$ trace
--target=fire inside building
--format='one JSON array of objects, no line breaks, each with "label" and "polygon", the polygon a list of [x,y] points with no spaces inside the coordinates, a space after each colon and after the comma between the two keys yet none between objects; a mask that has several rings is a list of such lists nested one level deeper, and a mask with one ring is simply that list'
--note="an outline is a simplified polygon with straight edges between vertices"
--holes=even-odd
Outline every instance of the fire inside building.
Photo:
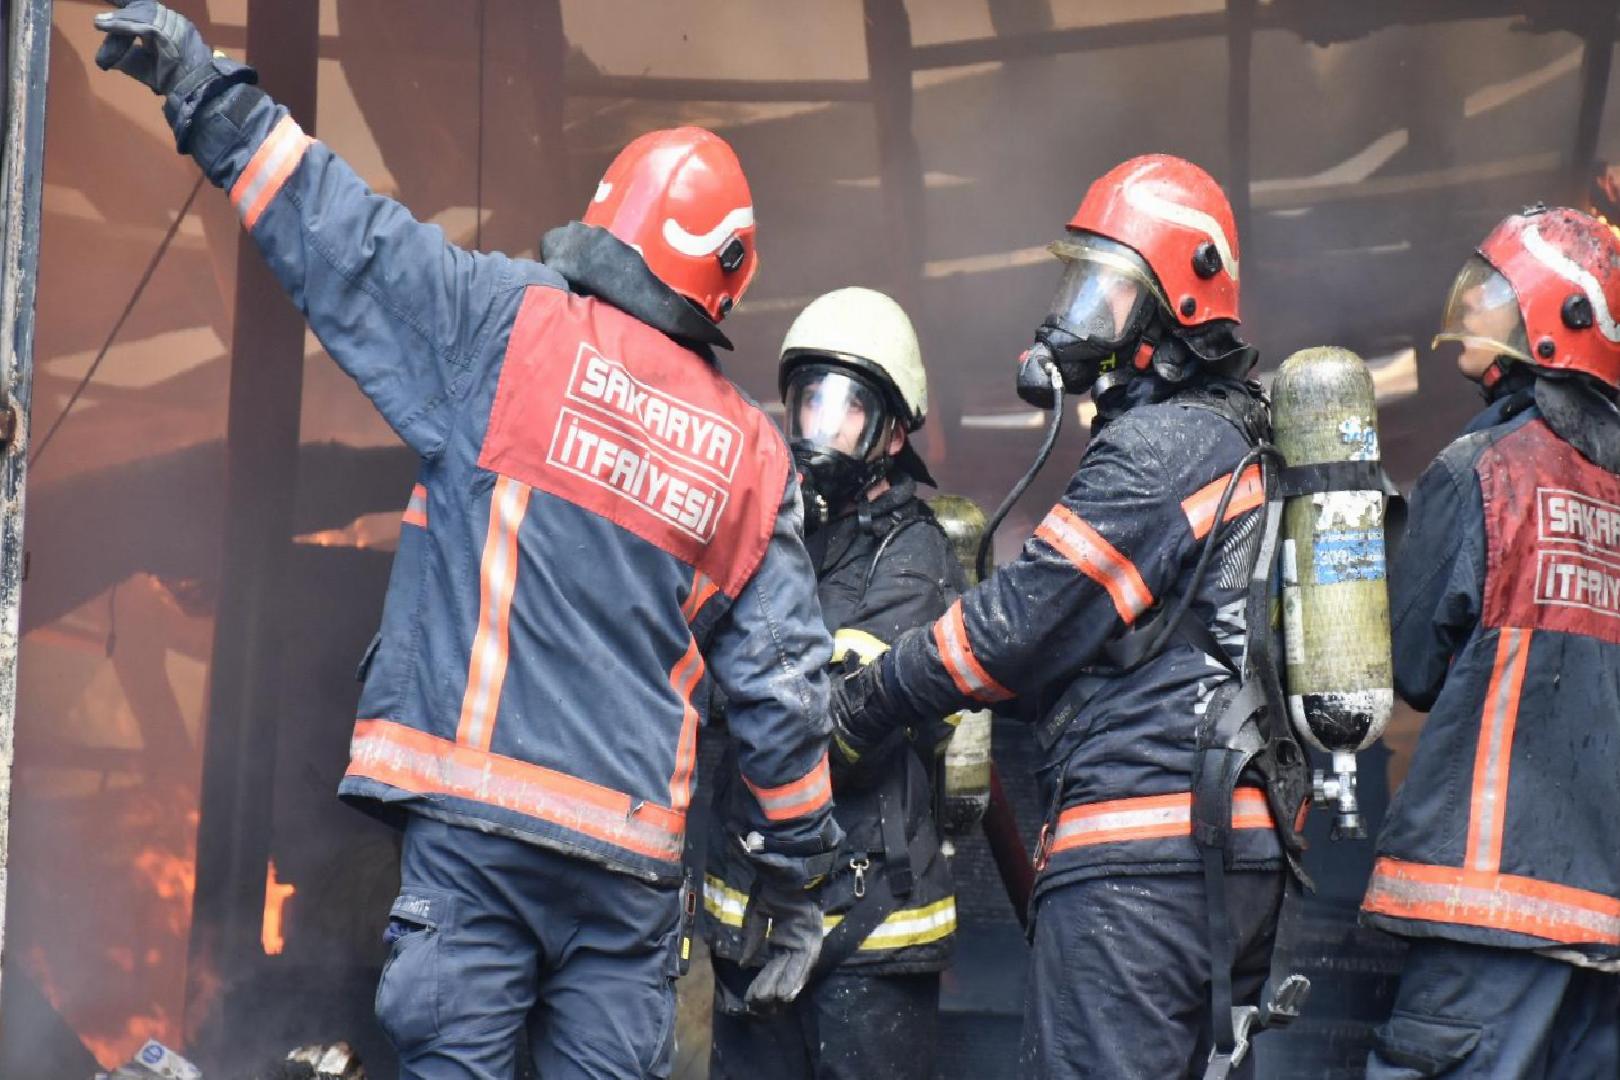
[{"label": "fire inside building", "polygon": [[[541,236],[610,198],[598,184],[627,143],[659,129],[707,128],[735,149],[751,191],[759,274],[723,321],[722,372],[783,424],[782,341],[811,300],[846,285],[881,290],[910,315],[927,373],[927,422],[907,437],[938,491],[995,509],[1041,450],[1049,416],[1014,386],[1064,266],[1050,250],[1095,180],[1137,155],[1167,154],[1202,167],[1223,190],[1241,246],[1242,333],[1269,388],[1286,356],[1333,345],[1363,357],[1377,410],[1372,454],[1403,493],[1481,408],[1479,393],[1433,345],[1458,268],[1502,220],[1540,202],[1620,226],[1620,88],[1610,76],[1620,4],[1607,0],[828,0],[800,5],[709,0],[169,0],[207,46],[257,70],[257,86],[364,181],[464,250],[539,259]],[[0,765],[9,765],[9,809],[0,830],[4,963],[0,994],[0,1077],[89,1078],[135,1060],[153,1041],[211,1077],[401,1075],[396,1046],[373,1012],[401,880],[401,832],[336,798],[349,763],[364,666],[414,514],[422,460],[320,342],[243,225],[247,210],[182,153],[158,97],[101,64],[103,0],[6,0],[3,309],[6,405],[0,573]],[[1410,942],[1361,915],[1389,802],[1415,767],[1426,714],[1398,700],[1381,738],[1359,753],[1358,822],[1322,809],[1308,816],[1300,865],[1316,886],[1293,909],[1293,966],[1312,986],[1296,1021],[1258,1035],[1250,1067],[1261,1077],[1360,1077],[1393,1010]],[[985,820],[948,838],[955,918],[928,1059],[939,1077],[1036,1076],[1022,1036],[1035,958],[1024,923],[1037,844],[1054,819],[1043,731],[1006,711],[992,722],[995,795]],[[1051,458],[995,531],[993,559],[1007,565],[1051,525],[1098,420],[1099,391],[1066,396]],[[710,1076],[723,967],[701,934],[678,988],[671,1075]],[[713,793],[738,766],[721,724],[706,717],[695,748],[685,861],[702,860]],[[723,508],[694,481],[676,525],[707,541]],[[1312,749],[1320,805],[1343,810],[1341,757]],[[1619,334],[1603,305],[1566,311],[1565,325]],[[1200,278],[1238,277],[1236,253],[1212,256]],[[1488,692],[1530,670],[1504,652]],[[690,468],[735,470],[730,444]],[[1589,541],[1566,586],[1602,562]],[[1615,981],[1613,959],[1577,969]],[[726,911],[719,884],[697,906]],[[961,629],[968,663],[984,639]]]}]

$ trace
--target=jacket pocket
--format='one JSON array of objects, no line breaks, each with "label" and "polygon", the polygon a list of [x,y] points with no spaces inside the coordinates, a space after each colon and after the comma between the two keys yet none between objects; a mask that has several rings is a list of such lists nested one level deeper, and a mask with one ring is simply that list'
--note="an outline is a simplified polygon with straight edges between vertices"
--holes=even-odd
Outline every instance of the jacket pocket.
[{"label": "jacket pocket", "polygon": [[390,912],[389,935],[394,940],[380,977],[374,1003],[378,1023],[403,1057],[437,1039],[440,1029],[440,999],[442,936],[449,924],[450,898],[440,893],[412,889],[401,892]]},{"label": "jacket pocket", "polygon": [[1465,1060],[1476,1047],[1481,1037],[1481,1029],[1476,1025],[1447,1019],[1397,1011],[1374,1034],[1373,1063],[1368,1075],[1384,1080],[1415,1080],[1440,1076]]}]

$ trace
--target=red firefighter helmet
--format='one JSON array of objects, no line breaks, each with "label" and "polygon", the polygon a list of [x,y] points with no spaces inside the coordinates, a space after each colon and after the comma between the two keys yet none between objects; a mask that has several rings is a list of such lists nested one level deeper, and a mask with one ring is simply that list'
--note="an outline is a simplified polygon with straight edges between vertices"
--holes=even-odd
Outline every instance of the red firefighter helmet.
[{"label": "red firefighter helmet", "polygon": [[629,143],[608,167],[582,220],[605,229],[640,253],[651,271],[671,289],[695,303],[715,322],[720,321],[743,295],[757,270],[754,215],[749,185],[733,149],[719,135],[695,126],[648,132]]},{"label": "red firefighter helmet", "polygon": [[1216,320],[1239,320],[1239,247],[1234,217],[1226,195],[1210,175],[1194,164],[1173,156],[1153,153],[1123,162],[1093,183],[1068,225],[1070,229],[1098,235],[1128,246],[1143,259],[1156,277],[1171,317],[1184,327],[1197,327]]},{"label": "red firefighter helmet", "polygon": [[1620,240],[1609,227],[1579,210],[1536,207],[1508,217],[1489,234],[1455,279],[1436,342],[1451,341],[1496,352],[1497,359],[1482,377],[1487,387],[1497,382],[1505,362],[1524,362],[1545,370],[1580,372],[1613,387],[1620,387],[1620,260]]}]

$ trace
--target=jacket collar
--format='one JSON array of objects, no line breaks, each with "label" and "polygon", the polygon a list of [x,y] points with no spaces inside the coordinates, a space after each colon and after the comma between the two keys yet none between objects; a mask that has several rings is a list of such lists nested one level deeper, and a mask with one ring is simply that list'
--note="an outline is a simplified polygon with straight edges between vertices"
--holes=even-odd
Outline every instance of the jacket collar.
[{"label": "jacket collar", "polygon": [[573,221],[547,232],[541,242],[541,259],[548,266],[563,276],[575,292],[600,299],[663,333],[714,363],[711,347],[733,349],[732,343],[716,324],[657,278],[636,251],[604,229]]},{"label": "jacket collar", "polygon": [[1620,412],[1612,402],[1577,378],[1544,378],[1537,379],[1534,390],[1535,402],[1543,418],[1554,433],[1569,443],[1590,462],[1611,473],[1620,473]]}]

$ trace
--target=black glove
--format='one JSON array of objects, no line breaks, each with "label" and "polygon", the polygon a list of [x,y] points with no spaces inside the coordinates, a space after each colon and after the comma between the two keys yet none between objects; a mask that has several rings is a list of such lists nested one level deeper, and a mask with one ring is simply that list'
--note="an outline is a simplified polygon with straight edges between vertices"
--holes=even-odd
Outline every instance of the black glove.
[{"label": "black glove", "polygon": [[94,57],[101,70],[118,69],[165,98],[165,114],[176,133],[178,149],[186,150],[186,137],[196,114],[203,105],[236,83],[256,83],[256,71],[222,56],[215,56],[188,19],[154,0],[110,0],[120,9],[95,16],[95,26],[107,35]]},{"label": "black glove", "polygon": [[905,739],[905,727],[917,718],[890,691],[883,675],[883,656],[832,681],[829,703],[829,716],[832,726],[828,760],[839,777],[858,781],[863,771],[870,769]]},{"label": "black glove", "polygon": [[822,948],[822,913],[813,893],[793,883],[760,877],[746,907],[742,926],[743,950],[740,962],[746,968],[765,956],[765,964],[749,986],[744,999],[751,1012],[764,1014],[791,1003],[803,991]]}]

